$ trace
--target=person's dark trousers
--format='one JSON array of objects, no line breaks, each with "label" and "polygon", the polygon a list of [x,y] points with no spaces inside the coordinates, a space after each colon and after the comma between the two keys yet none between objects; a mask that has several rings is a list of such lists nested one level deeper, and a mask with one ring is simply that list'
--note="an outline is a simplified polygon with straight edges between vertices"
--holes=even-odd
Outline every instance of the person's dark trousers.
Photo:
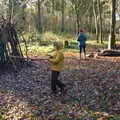
[{"label": "person's dark trousers", "polygon": [[85,51],[86,48],[85,45],[83,45],[79,46],[80,49],[80,54],[82,51],[82,49],[84,53],[86,53],[86,49]]},{"label": "person's dark trousers", "polygon": [[57,90],[56,86],[57,87],[58,86],[62,91],[63,86],[64,88],[65,86],[59,79],[58,81],[58,77],[60,73],[61,72],[55,71],[52,70],[51,83],[51,88],[53,92],[56,92]]}]

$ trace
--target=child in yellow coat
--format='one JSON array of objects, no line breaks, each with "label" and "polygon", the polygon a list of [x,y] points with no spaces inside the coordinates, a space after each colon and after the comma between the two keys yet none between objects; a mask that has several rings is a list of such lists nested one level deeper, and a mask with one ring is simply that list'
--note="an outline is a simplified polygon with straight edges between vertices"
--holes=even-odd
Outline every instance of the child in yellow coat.
[{"label": "child in yellow coat", "polygon": [[58,42],[54,42],[53,44],[54,48],[54,50],[52,54],[49,59],[49,60],[51,64],[52,75],[51,76],[51,87],[52,93],[57,93],[57,87],[56,89],[57,85],[60,89],[62,93],[63,92],[65,87],[65,85],[59,80],[58,79],[60,72],[64,66],[64,55],[62,51],[63,47],[62,43]]}]

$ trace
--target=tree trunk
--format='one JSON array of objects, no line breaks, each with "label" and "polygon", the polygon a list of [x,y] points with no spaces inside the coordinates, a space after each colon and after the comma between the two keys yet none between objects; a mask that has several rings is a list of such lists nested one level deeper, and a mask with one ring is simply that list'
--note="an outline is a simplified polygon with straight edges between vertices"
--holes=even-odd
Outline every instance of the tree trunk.
[{"label": "tree trunk", "polygon": [[79,32],[80,26],[80,18],[81,20],[80,15],[79,4],[81,3],[75,3],[75,7],[74,10],[75,8],[76,20],[77,28],[77,32]]},{"label": "tree trunk", "polygon": [[94,3],[94,0],[93,1],[93,11],[95,20],[95,24],[96,36],[97,44],[99,42],[98,37],[98,25],[97,16]]},{"label": "tree trunk", "polygon": [[116,0],[112,0],[112,7],[111,11],[112,15],[111,20],[111,25],[110,34],[110,38],[109,43],[110,45],[109,44],[110,48],[108,49],[115,49],[115,41],[116,43],[115,36],[115,32],[116,18]]},{"label": "tree trunk", "polygon": [[52,0],[52,12],[54,15],[54,10],[55,4],[55,0]]},{"label": "tree trunk", "polygon": [[76,15],[77,13],[77,22],[76,20],[77,24],[77,30],[79,33],[80,25],[79,16],[77,12]]},{"label": "tree trunk", "polygon": [[52,22],[53,23],[49,26],[51,26],[51,30],[53,31],[57,31],[56,30],[55,17],[55,13],[54,15],[55,11],[55,0],[52,0],[52,9],[51,7],[52,15],[52,19],[53,17]]},{"label": "tree trunk", "polygon": [[98,4],[99,16],[100,20],[99,18],[100,22],[99,20],[100,24],[99,22],[100,26],[100,37],[101,43],[103,43],[103,39],[102,35],[103,37],[102,33],[103,35],[102,28],[102,10],[100,0],[98,0]]},{"label": "tree trunk", "polygon": [[99,17],[98,15],[96,19],[97,19],[96,27],[97,25],[97,35],[96,33],[97,37],[96,35],[97,41],[98,44],[99,42],[100,31],[99,33],[100,29],[98,22],[99,24]]},{"label": "tree trunk", "polygon": [[93,0],[93,12],[95,20],[95,28],[96,38],[96,42],[99,43],[99,27],[98,23],[99,19],[98,21],[98,17],[95,7],[95,0]]},{"label": "tree trunk", "polygon": [[38,29],[39,33],[42,33],[42,29],[41,16],[41,2],[42,1],[38,0]]},{"label": "tree trunk", "polygon": [[13,8],[14,10],[13,6],[14,7],[13,1],[14,2],[13,0],[9,0],[9,12],[8,10],[9,18],[9,22],[12,23],[13,21],[12,22],[13,13]]},{"label": "tree trunk", "polygon": [[62,8],[61,6],[62,10],[62,21],[61,28],[61,32],[64,32],[64,3],[65,5],[64,0],[62,0]]}]

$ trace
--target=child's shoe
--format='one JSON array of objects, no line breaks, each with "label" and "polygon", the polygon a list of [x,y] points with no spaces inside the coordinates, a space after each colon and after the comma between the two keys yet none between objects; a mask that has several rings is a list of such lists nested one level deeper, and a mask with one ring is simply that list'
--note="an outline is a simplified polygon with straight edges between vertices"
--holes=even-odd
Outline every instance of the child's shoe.
[{"label": "child's shoe", "polygon": [[64,86],[61,90],[61,94],[64,95],[66,95],[67,91],[67,90]]}]

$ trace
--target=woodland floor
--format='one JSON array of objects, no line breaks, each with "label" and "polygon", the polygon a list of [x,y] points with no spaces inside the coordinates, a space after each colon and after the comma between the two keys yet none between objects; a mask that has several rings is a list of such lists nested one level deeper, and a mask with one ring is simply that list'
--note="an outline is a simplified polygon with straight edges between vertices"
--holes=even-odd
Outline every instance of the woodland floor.
[{"label": "woodland floor", "polygon": [[17,72],[18,73],[3,71],[0,75],[0,120],[120,120],[120,57],[109,57],[89,58],[80,61],[75,57],[71,55],[71,59],[65,59],[65,69],[61,72],[60,79],[66,84],[68,91],[65,96],[59,95],[54,96],[50,94],[51,90],[50,89],[50,69],[48,61],[35,61],[30,64],[30,66],[21,66],[24,67]]}]

